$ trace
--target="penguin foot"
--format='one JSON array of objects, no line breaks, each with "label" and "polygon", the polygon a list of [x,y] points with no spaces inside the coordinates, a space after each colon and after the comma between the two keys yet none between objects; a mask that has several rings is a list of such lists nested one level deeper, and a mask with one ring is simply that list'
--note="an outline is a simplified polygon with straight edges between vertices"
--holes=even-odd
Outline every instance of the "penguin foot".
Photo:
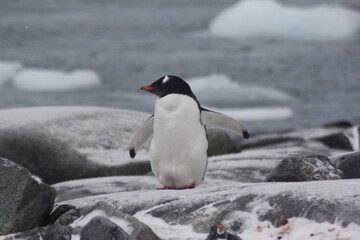
[{"label": "penguin foot", "polygon": [[191,189],[195,189],[195,185],[194,183],[189,186],[181,188],[174,188],[167,186],[161,187],[163,188],[157,188],[157,190],[178,190]]}]

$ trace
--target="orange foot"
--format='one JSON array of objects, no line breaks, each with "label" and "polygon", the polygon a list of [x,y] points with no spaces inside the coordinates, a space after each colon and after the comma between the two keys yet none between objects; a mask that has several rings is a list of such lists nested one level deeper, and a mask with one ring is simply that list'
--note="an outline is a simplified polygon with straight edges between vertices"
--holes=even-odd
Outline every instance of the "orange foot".
[{"label": "orange foot", "polygon": [[157,188],[157,190],[180,190],[189,189],[193,189],[195,188],[195,184],[194,183],[189,186],[181,188],[174,188],[167,186],[162,187],[164,188]]}]

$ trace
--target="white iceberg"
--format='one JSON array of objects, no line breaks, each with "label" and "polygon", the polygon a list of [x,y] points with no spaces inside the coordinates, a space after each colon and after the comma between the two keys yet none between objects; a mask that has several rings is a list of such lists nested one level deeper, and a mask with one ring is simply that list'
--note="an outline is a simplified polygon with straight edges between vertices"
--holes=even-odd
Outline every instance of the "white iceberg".
[{"label": "white iceberg", "polygon": [[210,23],[209,29],[211,34],[218,36],[225,37],[246,39],[257,38],[283,39],[294,40],[316,41],[339,40],[352,38],[359,33],[360,25],[360,14],[356,11],[336,5],[323,5],[311,7],[296,7],[286,6],[273,0],[247,0],[241,1],[223,11]]},{"label": "white iceberg", "polygon": [[23,67],[21,63],[17,62],[2,62],[1,60],[0,65],[0,86],[6,82],[12,79],[18,72],[22,70]]},{"label": "white iceberg", "polygon": [[293,99],[291,96],[284,92],[270,87],[263,87],[255,85],[247,85],[236,82],[230,79],[226,75],[218,74],[211,74],[213,75],[193,78],[186,80],[202,104],[218,107],[228,107],[250,106],[259,105],[277,102],[285,102]]},{"label": "white iceberg", "polygon": [[15,87],[22,90],[33,91],[62,91],[75,90],[86,89],[98,86],[101,84],[100,78],[97,73],[91,70],[78,70],[68,73],[67,72],[44,69],[25,69],[14,77],[13,83]]}]

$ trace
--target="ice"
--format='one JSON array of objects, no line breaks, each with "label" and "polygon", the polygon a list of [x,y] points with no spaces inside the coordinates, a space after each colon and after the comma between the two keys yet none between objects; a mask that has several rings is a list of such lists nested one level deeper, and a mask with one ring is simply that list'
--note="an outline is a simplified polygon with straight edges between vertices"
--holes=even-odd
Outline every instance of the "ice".
[{"label": "ice", "polygon": [[298,7],[286,6],[273,0],[248,0],[241,1],[223,11],[211,22],[209,27],[210,33],[217,36],[244,39],[257,38],[285,39],[289,40],[312,41],[343,40],[355,37],[359,33],[360,25],[360,16],[358,12],[336,5],[322,5],[310,7]]},{"label": "ice", "polygon": [[69,73],[61,71],[52,70],[44,69],[33,69],[29,68],[24,70],[18,74],[14,78],[14,85],[18,88],[22,90],[33,91],[62,91],[75,90],[86,89],[94,87],[99,86],[101,83],[100,79],[96,72],[89,70],[76,70]]},{"label": "ice", "polygon": [[18,72],[23,68],[21,63],[17,62],[6,62],[0,61],[0,88],[1,86],[1,85],[10,80],[14,77],[17,72]]},{"label": "ice", "polygon": [[227,76],[223,74],[213,74],[209,76],[203,76],[187,79],[187,81],[194,93],[202,104],[217,107],[229,107],[227,108],[243,106],[267,104],[270,102],[284,102],[293,99],[291,96],[284,92],[270,87],[263,87],[255,85],[248,85],[239,83],[232,80]]},{"label": "ice", "polygon": [[267,121],[284,120],[293,118],[294,114],[292,110],[288,107],[267,107],[245,108],[220,108],[208,107],[212,110],[217,111],[232,117],[239,120],[255,122]]}]

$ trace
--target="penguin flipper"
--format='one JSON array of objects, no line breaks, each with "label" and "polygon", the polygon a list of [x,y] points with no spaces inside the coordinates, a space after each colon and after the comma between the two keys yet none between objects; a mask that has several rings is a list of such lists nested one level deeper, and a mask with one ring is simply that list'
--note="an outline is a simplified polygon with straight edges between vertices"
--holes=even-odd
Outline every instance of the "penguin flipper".
[{"label": "penguin flipper", "polygon": [[134,136],[132,141],[130,145],[129,152],[131,158],[134,158],[137,152],[149,138],[153,135],[154,127],[154,115],[151,116],[151,117],[147,119],[144,123],[137,131]]},{"label": "penguin flipper", "polygon": [[246,139],[250,137],[248,131],[244,125],[239,121],[226,115],[216,112],[203,108],[201,108],[201,120],[202,124],[209,127],[222,128],[222,129],[229,130],[238,134]]}]

